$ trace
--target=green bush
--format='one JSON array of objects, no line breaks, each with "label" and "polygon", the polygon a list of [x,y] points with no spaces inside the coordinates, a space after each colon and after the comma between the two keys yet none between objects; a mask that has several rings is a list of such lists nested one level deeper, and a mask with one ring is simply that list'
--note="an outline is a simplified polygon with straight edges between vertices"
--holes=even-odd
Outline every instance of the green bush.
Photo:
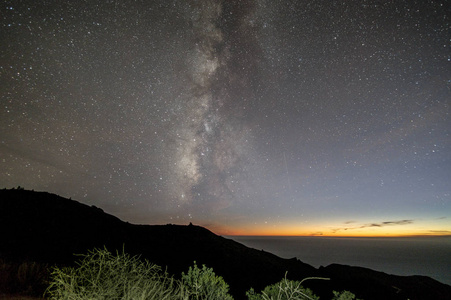
[{"label": "green bush", "polygon": [[272,285],[267,286],[260,294],[256,293],[252,288],[246,293],[248,300],[302,300],[307,299],[316,300],[320,299],[311,290],[302,286],[302,284],[305,280],[312,279],[318,279],[327,280],[326,278],[322,278],[314,277],[306,278],[301,281],[297,281],[289,280],[286,277],[279,282]]},{"label": "green bush", "polygon": [[95,249],[84,255],[77,268],[61,268],[55,267],[51,275],[51,281],[46,293],[51,299],[69,299],[73,300],[82,299],[121,299],[125,300],[132,299],[156,299],[160,300],[165,299],[169,300],[174,299],[186,299],[178,283],[166,274],[161,272],[161,268],[146,261],[140,261],[138,257],[132,257],[124,253],[119,253],[113,255],[105,249]]},{"label": "green bush", "polygon": [[189,295],[189,299],[202,300],[218,299],[225,300],[232,300],[233,298],[228,293],[229,287],[225,282],[222,277],[216,275],[211,268],[207,268],[204,264],[201,270],[194,261],[194,267],[189,267],[188,274],[182,273],[182,286],[187,290]]},{"label": "green bush", "polygon": [[334,297],[333,296],[332,300],[360,300],[355,298],[355,294],[352,293],[348,291],[336,292],[338,291],[333,291]]}]

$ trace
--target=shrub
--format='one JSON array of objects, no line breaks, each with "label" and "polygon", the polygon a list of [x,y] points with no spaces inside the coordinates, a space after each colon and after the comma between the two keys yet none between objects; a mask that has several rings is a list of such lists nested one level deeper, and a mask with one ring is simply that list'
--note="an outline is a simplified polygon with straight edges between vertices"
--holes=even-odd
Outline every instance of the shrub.
[{"label": "shrub", "polygon": [[30,295],[41,295],[44,290],[47,283],[49,274],[48,270],[48,266],[49,265],[35,262],[24,262],[19,265],[17,273],[17,277],[19,285],[23,291]]},{"label": "shrub", "polygon": [[50,285],[46,292],[50,299],[122,299],[126,300],[131,299],[182,299],[182,293],[178,284],[165,273],[161,273],[161,268],[146,261],[140,261],[138,257],[132,257],[124,253],[119,253],[113,255],[105,249],[94,249],[86,255],[82,255],[83,257],[76,268],[60,268],[56,267],[52,270]]},{"label": "shrub", "polygon": [[267,286],[260,294],[256,293],[252,288],[246,293],[248,300],[302,300],[307,299],[316,300],[320,299],[311,290],[302,286],[302,284],[305,280],[312,279],[317,279],[328,280],[325,278],[311,277],[303,279],[302,281],[298,281],[288,280],[286,277],[279,282],[272,285]]},{"label": "shrub", "polygon": [[341,292],[333,291],[334,297],[333,296],[332,300],[360,300],[355,298],[355,294],[349,291],[343,291]]},{"label": "shrub", "polygon": [[207,268],[204,264],[201,270],[194,261],[194,267],[189,267],[188,274],[182,273],[182,286],[188,291],[189,299],[202,300],[218,299],[225,300],[232,300],[233,298],[228,293],[229,287],[225,282],[222,277],[216,275],[211,268]]},{"label": "shrub", "polygon": [[20,263],[14,262],[8,262],[4,260],[0,260],[0,293],[20,293],[24,295],[37,296],[42,296],[43,293],[47,285],[49,273],[47,264],[25,261]]}]

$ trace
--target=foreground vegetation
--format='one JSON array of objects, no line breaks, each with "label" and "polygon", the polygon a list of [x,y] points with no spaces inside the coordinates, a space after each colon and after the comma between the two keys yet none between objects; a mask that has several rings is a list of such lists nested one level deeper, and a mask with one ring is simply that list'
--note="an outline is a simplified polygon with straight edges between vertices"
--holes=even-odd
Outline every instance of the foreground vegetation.
[{"label": "foreground vegetation", "polygon": [[[42,291],[45,284],[46,288],[44,297],[57,300],[68,299],[74,300],[85,299],[150,300],[154,299],[163,300],[208,300],[212,299],[233,300],[233,298],[229,293],[229,287],[222,277],[216,275],[212,269],[203,265],[199,267],[195,262],[186,273],[182,273],[180,279],[175,279],[158,266],[136,256],[131,256],[125,252],[113,254],[105,249],[95,249],[82,256],[75,267],[50,267],[34,263],[10,264],[0,264],[0,272],[4,276],[0,278],[0,289],[3,282],[3,292],[20,292],[37,296],[38,291]],[[283,300],[320,299],[311,290],[303,287],[302,283],[306,280],[316,280],[325,278],[307,278],[302,281],[295,281],[284,278],[279,282],[269,286],[259,293],[251,289],[246,294],[248,300]],[[340,293],[334,292],[333,300],[350,300],[355,299],[354,294],[346,291]],[[14,290],[4,288],[13,283]]]},{"label": "foreground vegetation", "polygon": [[45,264],[27,261],[20,262],[14,262],[3,259],[0,259],[0,294],[19,294],[37,297],[41,297],[48,285],[49,279],[49,266]]},{"label": "foreground vegetation", "polygon": [[[95,249],[84,256],[76,268],[54,268],[51,277],[50,285],[46,293],[52,299],[121,299],[125,300],[132,299],[187,299],[203,300],[214,299],[233,300],[232,296],[228,293],[229,287],[222,277],[216,275],[211,268],[207,268],[204,264],[200,269],[194,261],[194,266],[190,267],[187,273],[182,273],[181,280],[176,280],[170,276],[159,267],[146,260],[142,261],[137,257],[132,257],[124,252],[114,255],[105,249]],[[249,300],[276,300],[319,299],[312,291],[303,287],[301,282],[284,279],[280,282],[265,288],[261,293],[257,293],[252,289],[246,293]],[[334,299],[346,300],[355,298],[351,292],[335,293]]]}]

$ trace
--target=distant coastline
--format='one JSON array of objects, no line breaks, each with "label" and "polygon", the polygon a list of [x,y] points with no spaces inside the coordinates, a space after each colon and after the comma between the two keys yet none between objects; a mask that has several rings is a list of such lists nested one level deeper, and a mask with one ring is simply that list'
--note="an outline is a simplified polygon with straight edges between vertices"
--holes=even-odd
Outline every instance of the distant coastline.
[{"label": "distant coastline", "polygon": [[313,236],[223,236],[253,248],[267,251],[284,258],[291,258],[295,257],[306,263],[316,267],[325,266],[334,263],[366,267],[390,274],[407,276],[412,275],[423,275],[431,277],[443,283],[451,285],[451,255],[451,236],[442,236],[384,237],[335,237]]}]

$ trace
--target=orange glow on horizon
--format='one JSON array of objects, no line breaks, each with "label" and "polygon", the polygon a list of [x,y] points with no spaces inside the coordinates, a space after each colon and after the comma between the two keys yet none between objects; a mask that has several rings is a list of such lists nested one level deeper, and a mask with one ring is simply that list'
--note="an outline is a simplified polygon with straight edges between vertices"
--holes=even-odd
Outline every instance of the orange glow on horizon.
[{"label": "orange glow on horizon", "polygon": [[380,228],[357,228],[337,230],[338,229],[324,228],[323,226],[313,227],[298,228],[289,226],[271,227],[245,226],[241,227],[211,226],[207,226],[207,228],[216,234],[224,236],[308,236],[331,237],[418,237],[451,236],[451,230],[441,230],[434,228],[430,229],[418,228],[415,226],[388,226]]},{"label": "orange glow on horizon", "polygon": [[287,220],[276,222],[252,221],[245,219],[239,219],[227,224],[216,223],[200,224],[218,235],[229,236],[312,236],[335,237],[418,237],[451,236],[451,218],[435,218],[423,219],[416,217],[401,216],[388,218],[372,217],[349,218],[345,221],[337,218],[333,219],[313,220],[307,221]]},{"label": "orange glow on horizon", "polygon": [[420,232],[411,232],[405,233],[401,232],[397,233],[378,233],[374,232],[362,233],[351,233],[345,234],[341,233],[339,234],[329,233],[317,234],[313,234],[306,232],[298,232],[294,233],[288,232],[277,232],[271,231],[267,232],[261,231],[259,232],[242,230],[236,231],[224,230],[226,231],[215,231],[211,230],[216,234],[222,236],[284,236],[288,237],[290,236],[297,237],[295,236],[304,237],[447,237],[447,236],[451,237],[451,233],[434,234],[430,233]]}]

